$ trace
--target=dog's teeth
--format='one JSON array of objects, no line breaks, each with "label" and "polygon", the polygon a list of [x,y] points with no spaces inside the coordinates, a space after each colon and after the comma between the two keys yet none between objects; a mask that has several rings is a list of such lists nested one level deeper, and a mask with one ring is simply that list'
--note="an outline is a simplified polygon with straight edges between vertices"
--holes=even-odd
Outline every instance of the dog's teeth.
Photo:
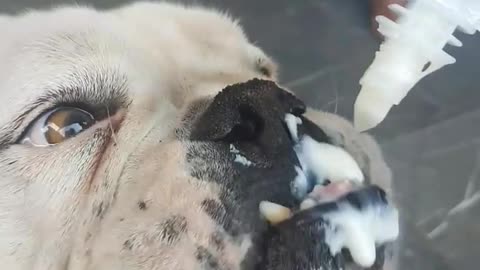
[{"label": "dog's teeth", "polygon": [[266,201],[262,201],[259,206],[259,209],[262,216],[268,221],[272,224],[276,224],[281,222],[291,217],[291,211],[289,208],[270,202]]},{"label": "dog's teeth", "polygon": [[318,203],[314,202],[316,201],[310,198],[308,198],[306,199],[302,202],[300,206],[300,210],[305,210],[313,207]]}]

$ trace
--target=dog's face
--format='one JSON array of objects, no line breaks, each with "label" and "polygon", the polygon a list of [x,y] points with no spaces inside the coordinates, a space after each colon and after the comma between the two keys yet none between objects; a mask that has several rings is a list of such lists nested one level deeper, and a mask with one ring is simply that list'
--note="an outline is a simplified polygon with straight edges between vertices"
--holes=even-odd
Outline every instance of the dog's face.
[{"label": "dog's face", "polygon": [[[335,269],[344,265],[330,254],[319,233],[316,246],[294,244],[270,246],[267,232],[270,227],[259,215],[258,204],[265,199],[295,209],[300,199],[292,195],[291,182],[297,175],[298,160],[293,149],[292,139],[283,122],[286,112],[301,117],[305,125],[302,131],[316,140],[344,148],[355,160],[365,176],[365,181],[389,188],[390,174],[375,143],[370,137],[356,133],[348,122],[335,115],[318,112],[305,112],[303,103],[275,83],[275,65],[261,50],[250,43],[235,22],[217,12],[165,4],[138,4],[115,10],[101,12],[77,7],[30,13],[16,17],[0,17],[0,147],[0,262],[3,269],[66,269],[77,270],[100,269],[254,269],[287,269],[288,265],[302,264],[313,269]],[[319,255],[294,257],[296,250]],[[287,254],[283,259],[270,254]]]}]

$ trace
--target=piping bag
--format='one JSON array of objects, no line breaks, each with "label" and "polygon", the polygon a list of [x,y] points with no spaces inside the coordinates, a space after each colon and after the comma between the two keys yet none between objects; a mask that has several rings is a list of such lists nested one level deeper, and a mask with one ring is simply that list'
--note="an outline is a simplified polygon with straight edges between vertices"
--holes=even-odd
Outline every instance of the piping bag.
[{"label": "piping bag", "polygon": [[364,131],[373,128],[383,121],[387,114],[394,105],[398,105],[407,94],[421,79],[446,65],[455,63],[455,58],[445,52],[443,48],[448,44],[459,47],[463,44],[453,34],[457,29],[471,35],[480,30],[480,0],[413,0],[405,7],[395,4],[388,7],[399,16],[396,22],[380,15],[376,19],[379,24],[378,30],[385,38],[373,61],[360,80],[361,89],[354,105],[354,125],[357,130]]}]

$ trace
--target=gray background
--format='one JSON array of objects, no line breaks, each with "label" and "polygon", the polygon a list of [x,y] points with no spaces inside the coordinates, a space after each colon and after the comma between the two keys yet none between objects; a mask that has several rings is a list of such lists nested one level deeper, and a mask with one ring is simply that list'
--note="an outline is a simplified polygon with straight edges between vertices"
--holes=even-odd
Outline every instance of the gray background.
[{"label": "gray background", "polygon": [[[478,66],[480,62],[480,35],[472,36],[457,34],[464,43],[463,49],[447,48],[457,59],[457,64],[445,68],[429,76],[412,91],[399,107],[393,109],[387,121],[372,132],[381,143],[394,172],[398,198],[402,207],[404,233],[399,261],[402,269],[420,270],[467,269],[480,269],[477,262],[480,257],[480,193],[475,193],[480,185],[480,107],[478,103],[480,99],[480,74]],[[368,0],[206,0],[202,1],[190,1],[220,8],[240,18],[249,36],[280,63],[282,81],[313,107],[337,113],[351,119],[354,100],[359,90],[358,81],[369,64],[379,44],[369,32]],[[0,12],[18,12],[27,8],[46,7],[70,1],[44,0],[0,0]],[[89,3],[101,8],[128,2],[123,0],[78,1],[74,3]]]}]

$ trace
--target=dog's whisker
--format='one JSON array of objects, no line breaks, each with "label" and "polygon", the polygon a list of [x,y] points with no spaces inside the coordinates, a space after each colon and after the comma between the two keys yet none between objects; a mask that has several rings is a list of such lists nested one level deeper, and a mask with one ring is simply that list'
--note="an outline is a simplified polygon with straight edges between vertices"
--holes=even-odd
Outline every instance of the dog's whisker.
[{"label": "dog's whisker", "polygon": [[332,76],[331,75],[333,89],[335,94],[335,104],[334,113],[337,114],[338,108],[339,99],[338,88],[337,80]]},{"label": "dog's whisker", "polygon": [[335,112],[334,112],[336,115],[337,111],[337,106],[340,101],[344,99],[345,99],[345,97],[341,97],[337,96],[336,98],[326,103],[322,106],[321,110],[326,110],[330,105],[335,104],[336,104],[335,107]]},{"label": "dog's whisker", "polygon": [[289,88],[298,87],[302,86],[329,74],[338,70],[342,67],[339,66],[332,66],[334,67],[330,67],[322,68],[311,73],[301,77],[285,83],[284,85]]},{"label": "dog's whisker", "polygon": [[477,180],[480,173],[480,150],[477,150],[476,156],[474,164],[476,164],[474,168],[473,168],[469,178],[465,192],[464,199],[466,200],[472,197],[475,193],[478,187],[478,180]]},{"label": "dog's whisker", "polygon": [[455,206],[449,211],[444,219],[441,224],[428,233],[428,238],[433,239],[437,238],[447,231],[449,225],[455,218],[465,214],[474,207],[480,203],[480,191],[475,192],[470,198],[463,200]]},{"label": "dog's whisker", "polygon": [[111,122],[111,117],[108,106],[106,106],[106,110],[109,124],[109,127],[112,134],[111,133],[112,139],[114,142],[114,146],[116,146],[118,145],[118,141],[116,136],[115,131],[113,127],[112,120]]}]

